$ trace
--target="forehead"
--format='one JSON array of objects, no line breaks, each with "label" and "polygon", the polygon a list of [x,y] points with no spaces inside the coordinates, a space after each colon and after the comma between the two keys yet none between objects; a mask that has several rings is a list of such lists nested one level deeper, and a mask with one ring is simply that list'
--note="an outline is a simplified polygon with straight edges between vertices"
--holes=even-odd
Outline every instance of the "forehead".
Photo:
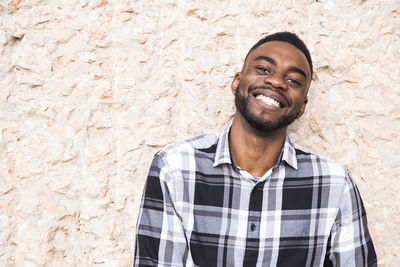
[{"label": "forehead", "polygon": [[297,48],[293,45],[289,43],[280,41],[271,41],[263,44],[258,47],[251,52],[248,57],[246,63],[252,62],[261,56],[264,56],[272,58],[276,61],[278,65],[282,65],[293,66],[300,68],[306,72],[309,77],[310,75],[310,67],[308,63],[307,59],[303,53]]}]

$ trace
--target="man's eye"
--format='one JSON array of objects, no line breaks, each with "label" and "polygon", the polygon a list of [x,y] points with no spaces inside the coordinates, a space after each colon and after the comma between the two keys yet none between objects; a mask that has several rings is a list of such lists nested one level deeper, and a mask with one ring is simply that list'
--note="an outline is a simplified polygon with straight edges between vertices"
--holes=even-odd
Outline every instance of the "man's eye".
[{"label": "man's eye", "polygon": [[301,86],[302,84],[296,80],[294,79],[288,79],[289,82],[297,86]]},{"label": "man's eye", "polygon": [[264,67],[259,66],[255,67],[260,71],[264,73],[270,73],[269,69]]}]

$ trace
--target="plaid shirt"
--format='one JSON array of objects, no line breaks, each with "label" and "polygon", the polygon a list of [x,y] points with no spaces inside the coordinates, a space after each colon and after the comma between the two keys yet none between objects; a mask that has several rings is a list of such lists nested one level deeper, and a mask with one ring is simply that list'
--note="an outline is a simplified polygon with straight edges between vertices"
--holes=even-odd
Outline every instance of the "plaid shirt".
[{"label": "plaid shirt", "polygon": [[315,266],[341,266],[345,267],[376,266],[376,254],[368,231],[365,211],[357,188],[346,169],[335,162],[315,154],[291,142],[287,136],[279,158],[273,168],[262,177],[256,178],[245,171],[233,165],[229,150],[228,138],[230,126],[223,133],[200,136],[180,143],[169,145],[155,155],[147,180],[138,221],[134,266]]}]

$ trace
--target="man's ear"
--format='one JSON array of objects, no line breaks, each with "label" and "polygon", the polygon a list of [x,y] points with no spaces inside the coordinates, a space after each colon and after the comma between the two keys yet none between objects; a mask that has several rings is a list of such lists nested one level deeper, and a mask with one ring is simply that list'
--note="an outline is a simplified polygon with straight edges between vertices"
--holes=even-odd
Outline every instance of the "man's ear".
[{"label": "man's ear", "polygon": [[231,88],[232,92],[235,96],[236,93],[236,90],[238,87],[241,77],[242,73],[241,72],[237,72],[234,77],[231,84]]},{"label": "man's ear", "polygon": [[308,102],[308,98],[309,97],[305,96],[304,101],[301,108],[300,112],[297,117],[297,119],[299,118],[304,114],[306,106]]}]

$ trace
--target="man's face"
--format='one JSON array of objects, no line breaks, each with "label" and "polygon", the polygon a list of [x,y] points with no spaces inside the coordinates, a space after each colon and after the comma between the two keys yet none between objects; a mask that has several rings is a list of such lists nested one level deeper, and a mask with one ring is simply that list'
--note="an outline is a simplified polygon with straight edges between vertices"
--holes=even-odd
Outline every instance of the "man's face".
[{"label": "man's face", "polygon": [[241,72],[236,74],[232,83],[232,90],[235,95],[235,104],[238,111],[243,118],[255,129],[265,132],[269,132],[287,126],[304,113],[305,108],[307,101],[307,93],[311,80],[311,71],[307,60],[304,54],[294,46],[288,43],[279,41],[273,41],[262,44],[249,54]]}]

